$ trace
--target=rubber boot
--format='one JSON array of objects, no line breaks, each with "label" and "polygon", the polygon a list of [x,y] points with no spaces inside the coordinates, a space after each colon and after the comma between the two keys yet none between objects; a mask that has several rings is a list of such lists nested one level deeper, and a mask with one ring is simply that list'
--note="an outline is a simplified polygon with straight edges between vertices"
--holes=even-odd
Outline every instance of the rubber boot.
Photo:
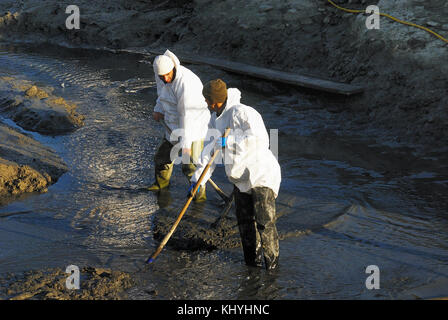
[{"label": "rubber boot", "polygon": [[164,165],[162,170],[156,170],[155,175],[155,182],[149,187],[148,188],[149,191],[160,191],[160,190],[168,187],[169,185],[170,179],[172,172],[173,168],[173,164],[167,164],[169,165]]},{"label": "rubber boot", "polygon": [[237,220],[243,248],[244,258],[246,265],[254,267],[262,267],[262,245],[259,233],[256,228],[256,224],[254,215],[253,200],[251,195],[246,193],[240,192],[235,186],[235,199]]},{"label": "rubber boot", "polygon": [[196,194],[193,200],[193,201],[198,202],[202,202],[206,201],[206,186],[204,185],[202,185],[199,190]]},{"label": "rubber boot", "polygon": [[168,187],[170,179],[173,169],[173,164],[170,158],[170,153],[172,148],[172,144],[168,140],[164,139],[159,146],[156,153],[154,158],[155,166],[155,182],[147,189],[150,191],[158,191],[167,187]]},{"label": "rubber boot", "polygon": [[266,187],[254,187],[252,191],[253,206],[254,210],[257,229],[261,239],[266,269],[270,270],[276,268],[278,264],[279,252],[279,240],[276,225],[276,219],[275,196],[272,190]]}]

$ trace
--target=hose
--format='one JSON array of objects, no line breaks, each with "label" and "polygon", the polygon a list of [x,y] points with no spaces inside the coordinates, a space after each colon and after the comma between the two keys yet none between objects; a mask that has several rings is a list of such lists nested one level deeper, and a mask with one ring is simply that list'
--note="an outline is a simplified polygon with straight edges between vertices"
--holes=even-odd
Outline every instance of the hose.
[{"label": "hose", "polygon": [[[423,26],[401,20],[394,17],[388,14],[384,13],[380,13],[380,16],[383,16],[400,23],[406,25],[418,28],[430,33],[446,43],[448,43],[448,39],[445,38],[439,34]],[[344,8],[336,4],[331,0],[328,0],[329,3],[338,9],[349,13],[365,13],[365,11],[363,10],[357,10]]]}]

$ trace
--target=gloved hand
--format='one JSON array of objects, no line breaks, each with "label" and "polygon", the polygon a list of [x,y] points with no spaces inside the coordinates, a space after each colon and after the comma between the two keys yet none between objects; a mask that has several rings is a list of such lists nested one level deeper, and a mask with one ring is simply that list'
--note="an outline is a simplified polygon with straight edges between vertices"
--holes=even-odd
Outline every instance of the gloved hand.
[{"label": "gloved hand", "polygon": [[222,137],[220,138],[221,140],[221,144],[222,148],[225,148],[227,145],[227,137]]},{"label": "gloved hand", "polygon": [[[195,196],[193,194],[193,192],[192,194],[194,187],[195,189],[196,184],[194,181],[190,186],[187,193],[187,198]],[[200,185],[197,191],[198,194],[201,187]]]}]

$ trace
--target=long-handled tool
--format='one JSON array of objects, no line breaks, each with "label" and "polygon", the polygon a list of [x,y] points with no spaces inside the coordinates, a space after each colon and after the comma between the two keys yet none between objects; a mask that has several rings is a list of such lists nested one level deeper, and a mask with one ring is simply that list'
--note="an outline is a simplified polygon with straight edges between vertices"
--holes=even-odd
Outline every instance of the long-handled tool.
[{"label": "long-handled tool", "polygon": [[[231,203],[231,200],[229,196],[210,178],[207,182],[213,187],[218,194],[226,203],[226,204],[230,201]],[[161,120],[159,121],[165,128],[170,135],[171,135],[172,131],[171,130],[163,119],[159,119]]]},{"label": "long-handled tool", "polygon": [[220,225],[221,221],[226,218],[228,213],[230,210],[232,206],[235,191],[232,191],[229,201],[226,203],[224,208],[220,215],[211,225],[211,227],[215,229]]},{"label": "long-handled tool", "polygon": [[[147,263],[152,263],[162,250],[174,232],[176,228],[189,206],[200,186],[202,181],[204,178],[211,165],[220,151],[219,149],[215,151],[210,160],[204,169],[193,190],[189,196],[186,203],[177,218],[170,230],[164,238],[157,249],[149,259],[148,257]],[[230,128],[227,128],[223,136],[223,138],[227,137],[230,131]]]}]

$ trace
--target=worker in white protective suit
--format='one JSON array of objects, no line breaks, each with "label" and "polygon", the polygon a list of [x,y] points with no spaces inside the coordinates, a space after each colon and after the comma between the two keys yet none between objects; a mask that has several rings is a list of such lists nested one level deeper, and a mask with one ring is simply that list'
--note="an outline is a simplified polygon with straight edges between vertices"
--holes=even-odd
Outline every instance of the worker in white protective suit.
[{"label": "worker in white protective suit", "polygon": [[[168,187],[174,163],[172,148],[177,144],[177,138],[180,137],[180,146],[182,150],[182,170],[189,180],[196,169],[194,162],[198,159],[203,148],[203,142],[207,132],[210,115],[207,105],[202,94],[203,85],[200,79],[192,71],[181,65],[179,59],[167,49],[164,54],[156,57],[153,64],[157,86],[158,99],[154,108],[153,117],[157,122],[163,119],[173,133],[172,136],[165,128],[165,136],[155,155],[155,183],[147,189],[154,191],[158,191],[164,188]],[[206,198],[205,185],[196,196],[194,201],[204,201]]]},{"label": "worker in white protective suit", "polygon": [[[266,269],[273,269],[278,265],[279,247],[278,235],[275,223],[276,219],[275,200],[278,194],[281,180],[281,171],[278,161],[269,148],[269,137],[261,115],[253,108],[240,103],[241,93],[238,89],[232,88],[227,89],[226,85],[221,79],[209,81],[204,87],[203,93],[209,108],[213,115],[209,126],[218,130],[214,135],[221,138],[216,139],[212,143],[218,148],[224,147],[224,160],[225,170],[229,180],[234,184],[236,213],[246,264],[261,267],[263,254]],[[202,153],[201,160],[191,180],[190,191],[194,187],[211,157],[210,149],[207,145]],[[211,176],[216,165],[214,162],[200,184],[204,184]],[[230,133],[226,139],[221,137],[227,128],[231,128]]]}]

